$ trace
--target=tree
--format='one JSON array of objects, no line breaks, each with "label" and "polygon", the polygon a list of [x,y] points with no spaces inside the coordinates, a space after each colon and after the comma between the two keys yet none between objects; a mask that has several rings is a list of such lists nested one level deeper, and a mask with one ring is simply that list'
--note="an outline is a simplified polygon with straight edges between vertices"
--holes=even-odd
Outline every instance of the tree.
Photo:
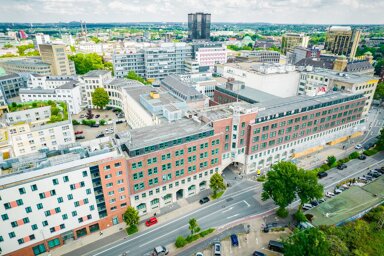
[{"label": "tree", "polygon": [[91,119],[93,118],[92,110],[90,107],[88,110],[87,108],[86,118],[90,120]]},{"label": "tree", "polygon": [[328,241],[327,242],[327,237],[322,231],[317,228],[311,228],[303,230],[295,230],[293,234],[285,240],[283,241],[284,245],[284,256],[299,256],[303,255],[310,256],[326,256],[330,255],[329,252],[330,245]]},{"label": "tree", "polygon": [[176,248],[180,248],[185,246],[188,242],[186,240],[183,236],[178,236],[176,239],[176,240],[175,244]]},{"label": "tree", "polygon": [[83,54],[84,53],[79,53],[68,57],[70,60],[74,61],[76,72],[78,74],[84,74],[92,70],[110,69],[109,64],[107,68],[105,67],[105,63],[102,57],[95,53]]},{"label": "tree", "polygon": [[286,162],[282,161],[272,166],[272,170],[267,173],[267,180],[263,185],[262,200],[267,200],[270,198],[280,207],[277,214],[282,217],[286,217],[288,214],[285,208],[294,201],[296,194],[298,195],[301,201],[301,205],[313,199],[323,197],[323,186],[318,183],[316,172],[312,171],[307,171],[303,169],[298,169],[296,165],[290,162]]},{"label": "tree", "polygon": [[265,201],[271,198],[280,208],[278,212],[281,215],[286,215],[286,211],[285,209],[289,204],[293,202],[295,198],[296,186],[297,173],[298,171],[296,165],[290,162],[281,161],[271,167],[271,171],[267,172],[267,180],[263,185],[262,200]]},{"label": "tree", "polygon": [[189,230],[191,231],[191,235],[195,234],[194,233],[199,231],[200,229],[199,225],[198,224],[196,219],[194,218],[193,218],[189,220]]},{"label": "tree", "polygon": [[313,171],[307,171],[303,169],[299,169],[298,172],[297,186],[296,190],[297,194],[300,199],[301,203],[301,207],[303,204],[308,202],[314,199],[320,199],[323,195],[324,190],[322,185],[318,183],[318,180],[317,173]]},{"label": "tree", "polygon": [[327,159],[328,163],[327,161],[328,166],[332,167],[333,165],[337,160],[335,156],[328,156]]},{"label": "tree", "polygon": [[382,130],[381,128],[380,135],[378,137],[378,141],[376,143],[376,149],[382,151],[380,150],[384,150],[384,127]]},{"label": "tree", "polygon": [[131,69],[126,77],[128,79],[135,80],[140,82],[144,84],[149,84],[144,78],[135,73],[136,72],[132,70]]},{"label": "tree", "polygon": [[133,207],[132,206],[128,206],[126,211],[125,212],[123,216],[123,218],[128,227],[129,227],[133,226],[138,225],[139,221],[139,214],[137,210]]},{"label": "tree", "polygon": [[213,192],[214,196],[216,196],[218,191],[224,190],[226,189],[226,185],[225,185],[223,177],[220,174],[216,173],[212,175],[210,179],[210,187]]},{"label": "tree", "polygon": [[382,83],[378,83],[378,84],[375,91],[374,98],[374,99],[379,100],[384,100],[384,82],[380,82]]},{"label": "tree", "polygon": [[109,100],[109,96],[105,89],[103,88],[96,88],[92,94],[92,101],[93,105],[97,106],[102,109],[108,104]]}]

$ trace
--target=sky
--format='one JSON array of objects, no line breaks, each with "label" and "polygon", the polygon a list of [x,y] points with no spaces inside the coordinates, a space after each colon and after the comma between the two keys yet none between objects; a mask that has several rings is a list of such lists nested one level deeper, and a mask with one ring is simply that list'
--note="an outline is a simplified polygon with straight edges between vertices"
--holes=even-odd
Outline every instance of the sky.
[{"label": "sky", "polygon": [[84,20],[89,23],[100,22],[187,22],[187,14],[191,12],[207,12],[212,14],[212,22],[243,22],[247,23],[258,22],[304,24],[384,24],[384,0],[0,0],[0,22],[67,22]]}]

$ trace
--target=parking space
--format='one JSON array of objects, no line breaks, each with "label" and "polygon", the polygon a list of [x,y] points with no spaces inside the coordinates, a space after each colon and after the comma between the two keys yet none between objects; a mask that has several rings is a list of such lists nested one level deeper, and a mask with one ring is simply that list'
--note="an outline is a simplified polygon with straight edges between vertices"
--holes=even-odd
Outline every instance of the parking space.
[{"label": "parking space", "polygon": [[[116,113],[111,110],[92,110],[93,118],[89,120],[95,120],[97,124],[101,120],[105,120],[107,124],[101,125],[98,127],[91,127],[87,125],[74,125],[75,136],[83,139],[76,140],[80,142],[87,140],[91,140],[97,138],[100,134],[104,134],[104,136],[108,136],[112,137],[116,132],[120,132],[128,130],[129,128],[128,124],[124,120],[124,118],[119,118],[119,113]],[[86,117],[87,113],[87,110],[85,110],[76,115],[72,115],[72,120],[77,120],[80,124],[84,120],[88,120]],[[119,121],[116,125],[112,123]]]}]

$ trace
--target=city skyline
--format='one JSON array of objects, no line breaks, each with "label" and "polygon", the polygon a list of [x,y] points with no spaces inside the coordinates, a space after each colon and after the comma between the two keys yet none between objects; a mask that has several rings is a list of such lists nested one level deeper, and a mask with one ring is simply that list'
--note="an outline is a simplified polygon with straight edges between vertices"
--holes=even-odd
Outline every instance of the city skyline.
[{"label": "city skyline", "polygon": [[261,1],[257,0],[249,1],[242,0],[237,2],[227,1],[188,0],[184,1],[179,0],[133,1],[116,0],[106,3],[100,0],[91,1],[87,0],[19,0],[11,1],[0,0],[0,10],[2,14],[1,22],[29,22],[33,23],[46,22],[66,22],[84,20],[90,23],[111,22],[187,22],[187,13],[192,12],[207,12],[212,14],[212,22],[228,22],[249,23],[260,22],[286,24],[383,24],[380,12],[384,6],[384,0],[372,2],[364,0],[339,0],[330,2],[329,0],[304,1],[290,0],[267,0]]}]

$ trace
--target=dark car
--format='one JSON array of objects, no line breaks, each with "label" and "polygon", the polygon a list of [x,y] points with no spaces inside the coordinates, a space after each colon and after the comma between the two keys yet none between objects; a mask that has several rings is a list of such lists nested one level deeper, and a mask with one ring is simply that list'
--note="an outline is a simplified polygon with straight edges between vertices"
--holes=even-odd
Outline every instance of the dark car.
[{"label": "dark car", "polygon": [[379,168],[375,169],[376,171],[382,173],[380,174],[384,174],[384,167]]},{"label": "dark car", "polygon": [[359,155],[358,159],[361,160],[365,160],[366,158],[367,157],[363,154],[361,155]]},{"label": "dark car", "polygon": [[283,243],[278,241],[272,240],[270,240],[268,245],[268,249],[274,251],[278,252],[283,253],[284,249],[284,247]]},{"label": "dark car", "polygon": [[100,116],[100,114],[96,114],[95,117],[95,118],[99,118]]},{"label": "dark car", "polygon": [[120,124],[125,122],[123,120],[119,120],[115,122],[117,123],[115,124]]},{"label": "dark car", "polygon": [[89,127],[96,128],[100,126],[101,125],[97,124],[93,124]]},{"label": "dark car", "polygon": [[366,143],[368,144],[364,145],[364,149],[367,150],[368,150],[375,145],[372,143]]},{"label": "dark car", "polygon": [[315,206],[319,205],[319,202],[317,200],[314,200],[309,203],[313,206]]},{"label": "dark car", "polygon": [[325,172],[320,172],[316,175],[318,175],[318,179],[319,177],[320,179],[325,177],[329,175]]},{"label": "dark car", "polygon": [[204,204],[210,201],[211,200],[207,197],[202,198],[199,202],[201,203],[199,204]]},{"label": "dark car", "polygon": [[363,176],[366,180],[371,181],[373,180],[373,177],[372,176],[367,174],[368,175],[363,175]]},{"label": "dark car", "polygon": [[231,236],[231,240],[232,246],[239,246],[239,243],[238,238],[236,234],[232,234]]},{"label": "dark car", "polygon": [[97,138],[101,138],[106,136],[102,133],[100,133],[100,134],[95,137]]},{"label": "dark car", "polygon": [[341,164],[337,166],[337,169],[342,170],[348,167],[347,166],[346,164]]},{"label": "dark car", "polygon": [[76,140],[85,139],[85,136],[76,136],[75,138]]},{"label": "dark car", "polygon": [[263,253],[258,251],[256,251],[251,255],[256,256],[265,256],[267,255]]}]

